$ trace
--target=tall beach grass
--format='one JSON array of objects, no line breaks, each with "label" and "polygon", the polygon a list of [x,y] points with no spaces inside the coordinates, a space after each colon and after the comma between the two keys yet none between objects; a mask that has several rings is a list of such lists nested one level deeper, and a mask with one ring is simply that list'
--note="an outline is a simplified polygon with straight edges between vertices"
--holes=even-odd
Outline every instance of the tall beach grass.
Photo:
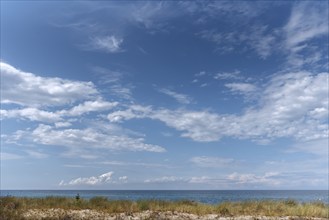
[{"label": "tall beach grass", "polygon": [[58,197],[32,198],[28,198],[24,197],[20,198],[7,196],[8,197],[0,197],[0,220],[13,219],[23,219],[22,213],[32,209],[36,209],[40,210],[51,209],[75,210],[90,209],[107,213],[135,213],[145,211],[164,212],[168,211],[173,212],[180,212],[200,215],[215,214],[226,217],[247,215],[252,216],[292,216],[329,218],[329,205],[321,202],[305,203],[299,203],[293,200],[276,201],[268,200],[255,201],[233,202],[225,202],[218,204],[205,204],[187,200],[175,201],[151,200],[140,200],[136,201],[120,200],[109,200],[104,197],[95,197],[90,199]]}]

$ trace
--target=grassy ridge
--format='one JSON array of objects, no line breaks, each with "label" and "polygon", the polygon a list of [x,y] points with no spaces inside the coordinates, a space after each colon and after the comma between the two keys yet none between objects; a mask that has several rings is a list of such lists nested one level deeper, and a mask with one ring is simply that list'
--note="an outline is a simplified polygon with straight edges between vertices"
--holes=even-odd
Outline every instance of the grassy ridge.
[{"label": "grassy ridge", "polygon": [[108,213],[134,213],[148,210],[158,212],[172,211],[196,214],[198,215],[213,214],[218,214],[222,216],[239,216],[243,215],[260,216],[290,216],[313,217],[317,217],[328,218],[329,206],[328,204],[318,202],[314,203],[298,203],[294,200],[276,201],[256,201],[234,202],[226,202],[215,205],[205,204],[185,200],[181,201],[142,200],[136,201],[117,200],[113,201],[103,197],[95,197],[90,199],[90,200],[78,198],[55,197],[37,198],[0,197],[0,206],[1,220],[8,219],[22,219],[21,214],[30,209],[43,209],[58,208],[66,210],[74,209],[78,210],[83,209],[91,209]]}]

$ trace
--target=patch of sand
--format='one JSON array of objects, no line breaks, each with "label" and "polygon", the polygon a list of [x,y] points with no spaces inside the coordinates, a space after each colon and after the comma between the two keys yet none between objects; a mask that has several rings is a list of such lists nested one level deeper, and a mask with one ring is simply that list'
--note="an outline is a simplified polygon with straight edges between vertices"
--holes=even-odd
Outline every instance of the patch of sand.
[{"label": "patch of sand", "polygon": [[28,219],[39,220],[46,218],[51,218],[67,220],[85,220],[89,219],[98,220],[143,220],[147,219],[166,220],[172,219],[175,220],[325,220],[326,218],[301,217],[293,216],[272,217],[264,216],[237,216],[225,217],[216,214],[200,215],[186,213],[174,212],[169,211],[165,212],[147,211],[135,213],[107,213],[99,211],[87,209],[81,210],[48,209],[41,210],[39,209],[31,209],[24,213],[23,216]]}]

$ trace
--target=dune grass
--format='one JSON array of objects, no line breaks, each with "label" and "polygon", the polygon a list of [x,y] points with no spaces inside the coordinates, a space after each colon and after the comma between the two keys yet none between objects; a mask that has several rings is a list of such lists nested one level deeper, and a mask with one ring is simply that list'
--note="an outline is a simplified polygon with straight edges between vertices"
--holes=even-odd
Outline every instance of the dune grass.
[{"label": "dune grass", "polygon": [[67,210],[75,210],[90,209],[104,212],[105,213],[133,213],[145,211],[164,212],[168,211],[188,213],[200,215],[212,214],[216,214],[229,217],[234,216],[248,215],[255,216],[291,216],[328,218],[329,205],[320,202],[306,203],[299,203],[293,200],[275,201],[270,200],[258,201],[230,202],[224,202],[216,205],[204,204],[186,200],[178,201],[146,200],[131,201],[121,200],[109,200],[104,197],[96,197],[89,199],[58,197],[32,198],[0,197],[0,220],[13,219],[23,219],[22,214],[28,210],[34,209],[43,210],[53,208]]}]

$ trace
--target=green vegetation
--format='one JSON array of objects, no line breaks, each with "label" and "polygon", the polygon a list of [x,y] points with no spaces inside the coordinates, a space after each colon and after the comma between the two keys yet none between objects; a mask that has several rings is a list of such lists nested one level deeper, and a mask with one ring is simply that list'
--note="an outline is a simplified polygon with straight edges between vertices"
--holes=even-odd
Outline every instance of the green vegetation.
[{"label": "green vegetation", "polygon": [[317,217],[328,218],[329,205],[320,202],[308,203],[299,203],[293,200],[277,201],[257,201],[235,202],[225,202],[215,205],[204,204],[186,200],[170,202],[171,201],[149,200],[130,201],[120,200],[113,201],[103,197],[95,197],[88,200],[79,197],[79,199],[75,198],[53,197],[37,198],[0,197],[0,220],[13,219],[24,219],[22,214],[28,210],[34,209],[41,210],[51,209],[53,208],[67,210],[76,210],[89,209],[99,211],[106,213],[135,213],[148,210],[156,212],[163,212],[168,211],[173,212],[190,213],[199,215],[212,214],[216,214],[227,217],[248,215],[255,216],[289,216],[312,217]]}]

